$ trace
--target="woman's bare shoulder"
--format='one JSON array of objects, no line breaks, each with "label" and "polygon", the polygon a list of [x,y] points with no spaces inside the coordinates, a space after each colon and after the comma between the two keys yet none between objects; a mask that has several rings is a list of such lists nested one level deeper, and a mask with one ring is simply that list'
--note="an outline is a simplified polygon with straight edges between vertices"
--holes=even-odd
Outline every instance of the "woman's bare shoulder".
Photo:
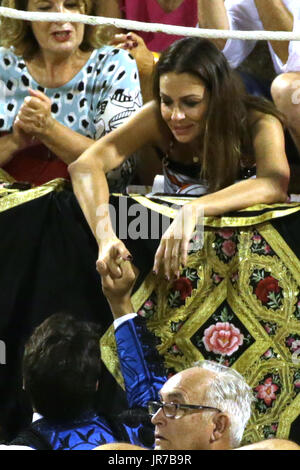
[{"label": "woman's bare shoulder", "polygon": [[171,135],[170,136],[170,131],[164,120],[162,119],[160,110],[159,106],[157,102],[153,100],[142,107],[138,114],[139,125],[145,129],[149,136],[149,139],[153,145],[157,145],[163,148],[165,147],[167,142],[169,143]]}]

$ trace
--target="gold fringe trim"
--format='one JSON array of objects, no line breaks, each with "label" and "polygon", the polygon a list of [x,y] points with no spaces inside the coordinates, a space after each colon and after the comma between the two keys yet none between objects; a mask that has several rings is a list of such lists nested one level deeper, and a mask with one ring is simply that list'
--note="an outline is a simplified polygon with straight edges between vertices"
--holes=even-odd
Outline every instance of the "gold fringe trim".
[{"label": "gold fringe trim", "polygon": [[[266,205],[261,204],[250,207],[238,212],[240,213],[255,212],[267,209],[273,209],[263,214],[253,216],[229,217],[225,216],[219,217],[204,217],[204,226],[217,228],[228,227],[244,227],[254,225],[272,220],[273,219],[284,217],[300,211],[300,203],[291,203],[287,209],[287,203],[283,204]],[[132,198],[137,202],[147,208],[170,218],[175,218],[178,211],[178,209],[171,208],[166,206],[161,203],[153,201],[144,196],[139,196],[133,195]],[[175,205],[183,205],[181,199],[182,198],[175,198],[161,196],[160,201],[172,202]],[[185,199],[185,203],[191,201]]]},{"label": "gold fringe trim", "polygon": [[53,191],[59,191],[63,190],[66,184],[70,184],[65,179],[61,178],[57,178],[43,185],[27,190],[23,191],[17,190],[8,190],[4,188],[0,189],[0,212],[2,212],[25,203],[43,196]]}]

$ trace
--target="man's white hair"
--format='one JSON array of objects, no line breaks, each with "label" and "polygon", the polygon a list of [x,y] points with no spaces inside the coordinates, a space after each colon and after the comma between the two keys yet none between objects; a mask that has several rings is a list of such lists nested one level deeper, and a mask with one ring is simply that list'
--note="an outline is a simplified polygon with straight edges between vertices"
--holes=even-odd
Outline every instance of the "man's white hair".
[{"label": "man's white hair", "polygon": [[212,361],[205,360],[196,362],[194,365],[199,367],[217,373],[216,377],[212,379],[207,389],[206,397],[207,401],[207,405],[215,407],[228,414],[230,418],[230,444],[232,448],[238,447],[242,439],[246,425],[251,415],[251,403],[255,400],[251,388],[246,382],[242,375],[233,369]]}]

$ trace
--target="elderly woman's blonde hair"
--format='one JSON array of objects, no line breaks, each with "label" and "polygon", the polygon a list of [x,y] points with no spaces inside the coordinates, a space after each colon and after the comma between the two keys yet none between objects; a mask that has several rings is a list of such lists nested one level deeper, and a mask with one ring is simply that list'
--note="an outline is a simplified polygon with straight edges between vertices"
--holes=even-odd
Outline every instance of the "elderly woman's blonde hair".
[{"label": "elderly woman's blonde hair", "polygon": [[[33,34],[30,21],[26,21],[2,17],[0,27],[0,40],[1,46],[8,48],[13,47],[16,55],[19,55],[26,59],[29,59],[33,57],[39,49],[39,46]],[[85,32],[83,40],[80,46],[81,51],[87,51],[100,46],[101,44],[101,40],[99,28],[91,26],[85,26]],[[98,0],[77,0],[81,14],[91,15],[95,15],[96,4]],[[25,11],[27,10],[28,0],[2,0],[1,6]]]}]

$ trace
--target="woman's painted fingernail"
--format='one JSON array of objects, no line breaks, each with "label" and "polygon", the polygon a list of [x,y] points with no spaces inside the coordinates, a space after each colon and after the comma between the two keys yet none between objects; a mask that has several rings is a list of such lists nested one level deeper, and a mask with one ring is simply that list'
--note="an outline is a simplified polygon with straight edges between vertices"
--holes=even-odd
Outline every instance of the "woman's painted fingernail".
[{"label": "woman's painted fingernail", "polygon": [[125,259],[125,260],[130,261],[134,260],[133,259],[132,255],[128,255]]}]

